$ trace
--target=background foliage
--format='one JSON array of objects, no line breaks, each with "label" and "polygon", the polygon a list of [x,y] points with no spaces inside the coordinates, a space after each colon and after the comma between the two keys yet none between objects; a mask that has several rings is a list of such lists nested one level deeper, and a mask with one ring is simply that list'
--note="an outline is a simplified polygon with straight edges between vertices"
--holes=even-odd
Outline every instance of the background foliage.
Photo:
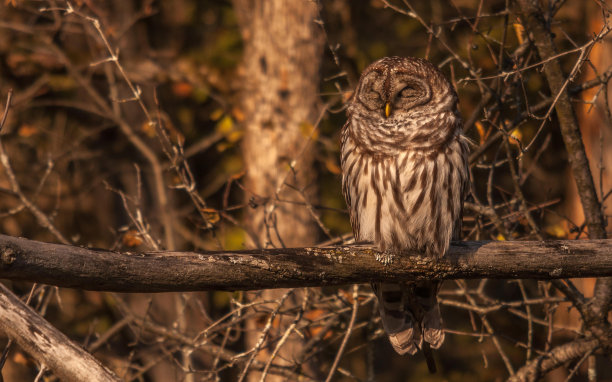
[{"label": "background foliage", "polygon": [[[245,116],[237,99],[243,85],[240,62],[244,48],[232,3],[224,1],[40,1],[6,0],[0,7],[0,97],[14,89],[13,107],[0,137],[9,162],[0,174],[0,229],[5,234],[38,240],[132,251],[143,249],[244,249],[249,233],[241,222],[264,203],[256,197],[245,198],[241,144]],[[272,308],[236,292],[135,295],[90,292],[34,286],[31,303],[54,325],[90,350],[126,380],[238,380],[251,368],[262,371],[285,332],[277,316],[288,316],[306,345],[290,367],[269,368],[268,373],[325,380],[348,328],[351,336],[335,374],[336,380],[502,380],[539,354],[585,334],[579,316],[567,298],[546,282],[481,280],[447,282],[442,292],[443,315],[450,334],[438,355],[440,374],[428,376],[422,357],[397,357],[383,336],[375,302],[368,286],[310,289],[294,305],[278,300]],[[345,120],[344,109],[361,71],[374,60],[389,55],[427,57],[446,73],[457,89],[466,132],[473,142],[471,161],[473,185],[464,220],[465,240],[521,240],[586,238],[584,218],[553,107],[556,101],[514,2],[472,0],[404,2],[330,0],[321,2],[318,22],[326,36],[320,96],[321,121],[304,121],[300,127],[306,144],[315,147],[316,198],[278,201],[310,208],[320,227],[318,242],[339,243],[351,239],[350,227],[340,189],[339,132]],[[604,1],[543,1],[543,17],[551,29],[583,137],[598,194],[608,220],[610,119],[607,94],[612,58],[608,37],[609,7]],[[2,373],[6,381],[34,379],[40,367],[14,345],[5,352]],[[548,380],[586,380],[586,358],[567,363],[547,376]],[[244,348],[244,321],[257,319],[263,349]],[[596,370],[601,380],[612,380],[612,363],[598,354]],[[576,287],[590,297],[593,280],[576,280]],[[32,284],[8,283],[17,294],[28,295]],[[263,361],[252,357],[261,350],[269,351]]]}]

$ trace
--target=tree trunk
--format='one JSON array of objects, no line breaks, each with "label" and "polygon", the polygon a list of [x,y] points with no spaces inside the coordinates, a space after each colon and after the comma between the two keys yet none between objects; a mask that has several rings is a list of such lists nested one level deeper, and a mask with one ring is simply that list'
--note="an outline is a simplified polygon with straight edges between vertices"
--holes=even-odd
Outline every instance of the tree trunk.
[{"label": "tree trunk", "polygon": [[[303,205],[285,203],[280,200],[303,200],[299,193],[307,200],[311,201],[316,191],[312,186],[314,177],[313,152],[308,146],[308,137],[317,116],[319,73],[324,38],[320,26],[315,22],[319,12],[316,2],[304,0],[233,0],[245,46],[243,62],[241,107],[245,116],[243,150],[246,174],[245,178],[246,198],[253,207],[245,219],[246,229],[250,231],[251,247],[290,247],[316,243],[317,229],[307,209]],[[295,335],[291,335],[275,359],[275,363],[289,363],[299,351],[301,340]],[[265,316],[247,323],[246,349],[253,349],[262,335],[263,324],[268,320]],[[266,338],[280,337],[293,318],[288,316],[276,321]],[[263,291],[258,297],[268,300],[278,300],[287,290]],[[296,293],[284,300],[285,304],[300,304],[303,295]],[[260,351],[258,357],[266,361],[274,347],[266,351]],[[249,372],[250,380],[259,380],[260,374]],[[267,380],[281,380],[271,376]]]}]

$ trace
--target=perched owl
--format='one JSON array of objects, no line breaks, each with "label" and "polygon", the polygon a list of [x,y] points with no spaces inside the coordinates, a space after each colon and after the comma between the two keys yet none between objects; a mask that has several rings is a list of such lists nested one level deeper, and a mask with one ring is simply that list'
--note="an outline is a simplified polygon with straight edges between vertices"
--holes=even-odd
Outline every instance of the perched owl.
[{"label": "perched owl", "polygon": [[[468,183],[468,141],[462,134],[462,122],[457,107],[457,96],[451,84],[438,69],[426,60],[417,58],[388,57],[376,61],[364,70],[347,111],[347,121],[342,131],[341,159],[343,192],[350,213],[351,223],[356,241],[371,241],[388,254],[408,249],[421,252],[425,256],[437,258],[444,255],[452,239],[460,239],[462,206]],[[414,354],[419,348],[424,351],[430,370],[436,371],[430,348],[439,348],[445,339],[437,298],[440,283],[435,281],[424,282],[374,283],[373,288],[378,298],[383,326],[394,349],[400,354]]]}]

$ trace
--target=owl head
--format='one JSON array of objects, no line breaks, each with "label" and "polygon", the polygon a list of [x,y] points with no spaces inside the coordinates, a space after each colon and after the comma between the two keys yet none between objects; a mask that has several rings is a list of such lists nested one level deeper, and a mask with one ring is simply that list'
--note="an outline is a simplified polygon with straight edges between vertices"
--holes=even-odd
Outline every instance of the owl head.
[{"label": "owl head", "polygon": [[356,138],[368,145],[397,146],[427,146],[438,143],[454,131],[460,120],[457,111],[457,96],[451,84],[439,70],[427,60],[409,57],[386,57],[373,63],[363,71],[347,112]]}]

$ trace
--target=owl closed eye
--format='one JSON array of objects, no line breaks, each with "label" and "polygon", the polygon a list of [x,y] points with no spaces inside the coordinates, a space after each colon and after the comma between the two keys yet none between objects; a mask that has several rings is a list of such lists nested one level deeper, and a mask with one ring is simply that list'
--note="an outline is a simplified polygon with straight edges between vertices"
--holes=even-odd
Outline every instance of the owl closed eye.
[{"label": "owl closed eye", "polygon": [[409,77],[399,77],[397,80],[396,89],[396,95],[392,98],[392,103],[396,110],[400,110],[412,108],[416,106],[425,104],[429,102],[431,97],[431,93],[430,86],[424,81],[411,76]]},{"label": "owl closed eye", "polygon": [[384,81],[382,81],[384,77],[384,73],[373,71],[366,78],[365,76],[357,93],[357,101],[361,103],[366,108],[371,111],[379,110],[384,106],[385,96]]}]

